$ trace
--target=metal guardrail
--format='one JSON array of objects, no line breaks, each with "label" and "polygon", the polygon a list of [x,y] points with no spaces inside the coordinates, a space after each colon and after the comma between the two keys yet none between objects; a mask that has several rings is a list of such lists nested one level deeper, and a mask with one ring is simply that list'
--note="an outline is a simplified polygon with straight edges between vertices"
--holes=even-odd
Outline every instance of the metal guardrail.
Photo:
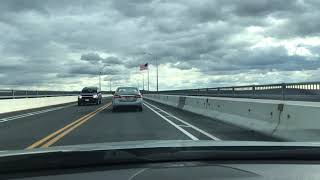
[{"label": "metal guardrail", "polygon": [[[22,90],[4,89],[0,89],[0,100],[3,99],[9,99],[28,98],[47,97],[67,96],[72,96],[79,95],[80,91],[55,91],[29,90]],[[103,94],[111,94],[111,92],[107,91],[102,91]]]},{"label": "metal guardrail", "polygon": [[[284,83],[278,84],[256,85],[238,86],[220,87],[210,88],[188,89],[179,90],[159,91],[160,92],[152,91],[142,91],[142,93],[147,94],[157,93],[161,94],[176,95],[199,96],[225,97],[244,98],[268,99],[289,100],[317,101],[320,101],[320,82],[304,82],[300,83]],[[41,97],[68,96],[74,95],[78,95],[81,91],[48,91],[26,90],[11,90],[8,89],[4,90],[0,90],[0,99],[30,98]],[[106,94],[110,94],[113,92],[106,91],[102,91],[102,93]]]},{"label": "metal guardrail", "polygon": [[78,95],[80,93],[76,91],[46,91],[28,90],[16,90],[0,89],[0,99],[10,99],[27,98],[46,97],[66,96]]},{"label": "metal guardrail", "polygon": [[161,91],[157,92],[153,91],[144,91],[145,94],[158,93],[162,94],[175,95],[201,96],[225,97],[244,98],[266,99],[289,100],[312,101],[320,101],[320,82],[304,82],[302,83],[284,83],[278,84],[256,85],[241,86],[219,87],[212,88],[190,89],[179,90]]}]

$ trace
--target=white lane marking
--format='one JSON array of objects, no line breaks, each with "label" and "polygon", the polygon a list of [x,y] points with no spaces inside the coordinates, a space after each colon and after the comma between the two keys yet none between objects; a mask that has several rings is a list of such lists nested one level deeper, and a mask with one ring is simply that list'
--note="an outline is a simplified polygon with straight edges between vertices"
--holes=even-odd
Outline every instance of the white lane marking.
[{"label": "white lane marking", "polygon": [[185,125],[179,125],[177,126],[184,127],[189,127],[191,126]]},{"label": "white lane marking", "polygon": [[61,107],[57,108],[47,109],[43,110],[34,112],[23,114],[10,117],[0,119],[1,120],[8,120],[20,118],[25,117],[32,115],[33,115],[41,113],[50,111],[54,110],[61,109]]},{"label": "white lane marking", "polygon": [[143,172],[149,168],[145,168],[143,169],[142,169],[138,171],[129,178],[128,180],[133,180],[135,177]]},{"label": "white lane marking", "polygon": [[165,111],[156,106],[146,102],[143,102],[155,108],[169,116],[170,116],[175,119],[194,129],[199,132],[212,139],[216,141],[220,141],[222,139],[220,139],[217,137],[216,137],[201,129],[183,120]]},{"label": "white lane marking", "polygon": [[167,118],[165,117],[161,114],[149,106],[150,105],[145,104],[143,104],[147,107],[163,119],[165,120],[173,126],[179,130],[193,140],[199,140],[198,138],[193,135],[182,128],[178,126],[178,125],[171,121]]},{"label": "white lane marking", "polygon": [[28,113],[14,116],[10,117],[8,117],[0,119],[0,123],[9,121],[19,119],[26,117],[35,115],[44,113],[53,111],[61,109],[74,105],[75,104],[72,104],[70,105],[59,107],[52,108],[39,111],[33,112]]}]

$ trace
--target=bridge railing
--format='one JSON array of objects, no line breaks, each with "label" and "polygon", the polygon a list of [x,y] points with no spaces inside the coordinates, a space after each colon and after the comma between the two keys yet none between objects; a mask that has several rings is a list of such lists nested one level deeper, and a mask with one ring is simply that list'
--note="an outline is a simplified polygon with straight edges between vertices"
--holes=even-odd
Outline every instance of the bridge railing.
[{"label": "bridge railing", "polygon": [[0,99],[9,99],[28,98],[43,97],[47,97],[66,96],[72,96],[77,95],[80,93],[77,91],[52,91],[34,90],[23,90],[5,89],[0,89]]},{"label": "bridge railing", "polygon": [[[28,98],[47,97],[67,96],[72,96],[79,95],[80,91],[54,91],[36,90],[24,90],[6,89],[0,89],[0,100],[3,99],[9,99]],[[103,94],[111,94],[111,92],[107,91],[102,91]]]},{"label": "bridge railing", "polygon": [[[176,95],[199,96],[227,97],[246,98],[267,99],[290,100],[318,101],[320,101],[320,82],[304,82],[300,83],[283,83],[277,84],[255,85],[240,86],[218,87],[211,88],[189,89],[176,90],[162,91],[157,92],[161,94]],[[153,91],[143,91],[147,94],[154,93],[158,93]]]}]

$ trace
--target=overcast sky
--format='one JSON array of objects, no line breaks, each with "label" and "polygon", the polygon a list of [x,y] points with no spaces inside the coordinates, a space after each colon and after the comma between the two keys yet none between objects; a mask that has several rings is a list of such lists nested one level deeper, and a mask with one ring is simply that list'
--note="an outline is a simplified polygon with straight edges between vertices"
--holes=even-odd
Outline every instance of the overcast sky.
[{"label": "overcast sky", "polygon": [[108,90],[110,78],[114,87],[122,85],[142,86],[142,75],[138,69],[139,64],[150,63],[150,85],[152,91],[155,87],[155,56],[159,64],[159,89],[170,89],[227,86],[233,85],[275,83],[284,82],[319,81],[320,77],[320,0],[157,0],[153,1],[145,0],[115,0],[111,1],[86,0],[0,0],[0,88],[78,90],[84,86],[98,85],[98,72],[103,71],[103,88]]}]

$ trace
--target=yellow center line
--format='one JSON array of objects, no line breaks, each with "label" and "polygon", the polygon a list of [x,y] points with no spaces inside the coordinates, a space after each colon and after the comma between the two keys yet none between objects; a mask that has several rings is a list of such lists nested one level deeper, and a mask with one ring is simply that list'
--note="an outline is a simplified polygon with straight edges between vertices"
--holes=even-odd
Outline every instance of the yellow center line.
[{"label": "yellow center line", "polygon": [[72,128],[74,126],[78,127],[77,124],[79,123],[83,124],[80,122],[84,120],[86,121],[95,115],[99,112],[111,105],[111,103],[109,103],[99,108],[94,111],[89,113],[75,121],[56,131],[50,134],[44,138],[34,143],[26,148],[27,149],[32,149],[37,147],[44,143],[53,137],[61,133],[69,128]]},{"label": "yellow center line", "polygon": [[99,110],[99,111],[91,115],[84,119],[80,122],[68,129],[60,134],[54,138],[50,140],[50,141],[40,147],[48,147],[57,141],[62,138],[76,128],[84,123],[90,119],[102,110]]},{"label": "yellow center line", "polygon": [[92,112],[91,112],[88,114],[69,124],[66,126],[54,132],[42,139],[36,142],[28,147],[26,148],[28,149],[32,149],[38,146],[54,136],[65,130],[70,127],[79,122],[88,116],[92,114],[101,108],[100,106],[100,108]]}]

